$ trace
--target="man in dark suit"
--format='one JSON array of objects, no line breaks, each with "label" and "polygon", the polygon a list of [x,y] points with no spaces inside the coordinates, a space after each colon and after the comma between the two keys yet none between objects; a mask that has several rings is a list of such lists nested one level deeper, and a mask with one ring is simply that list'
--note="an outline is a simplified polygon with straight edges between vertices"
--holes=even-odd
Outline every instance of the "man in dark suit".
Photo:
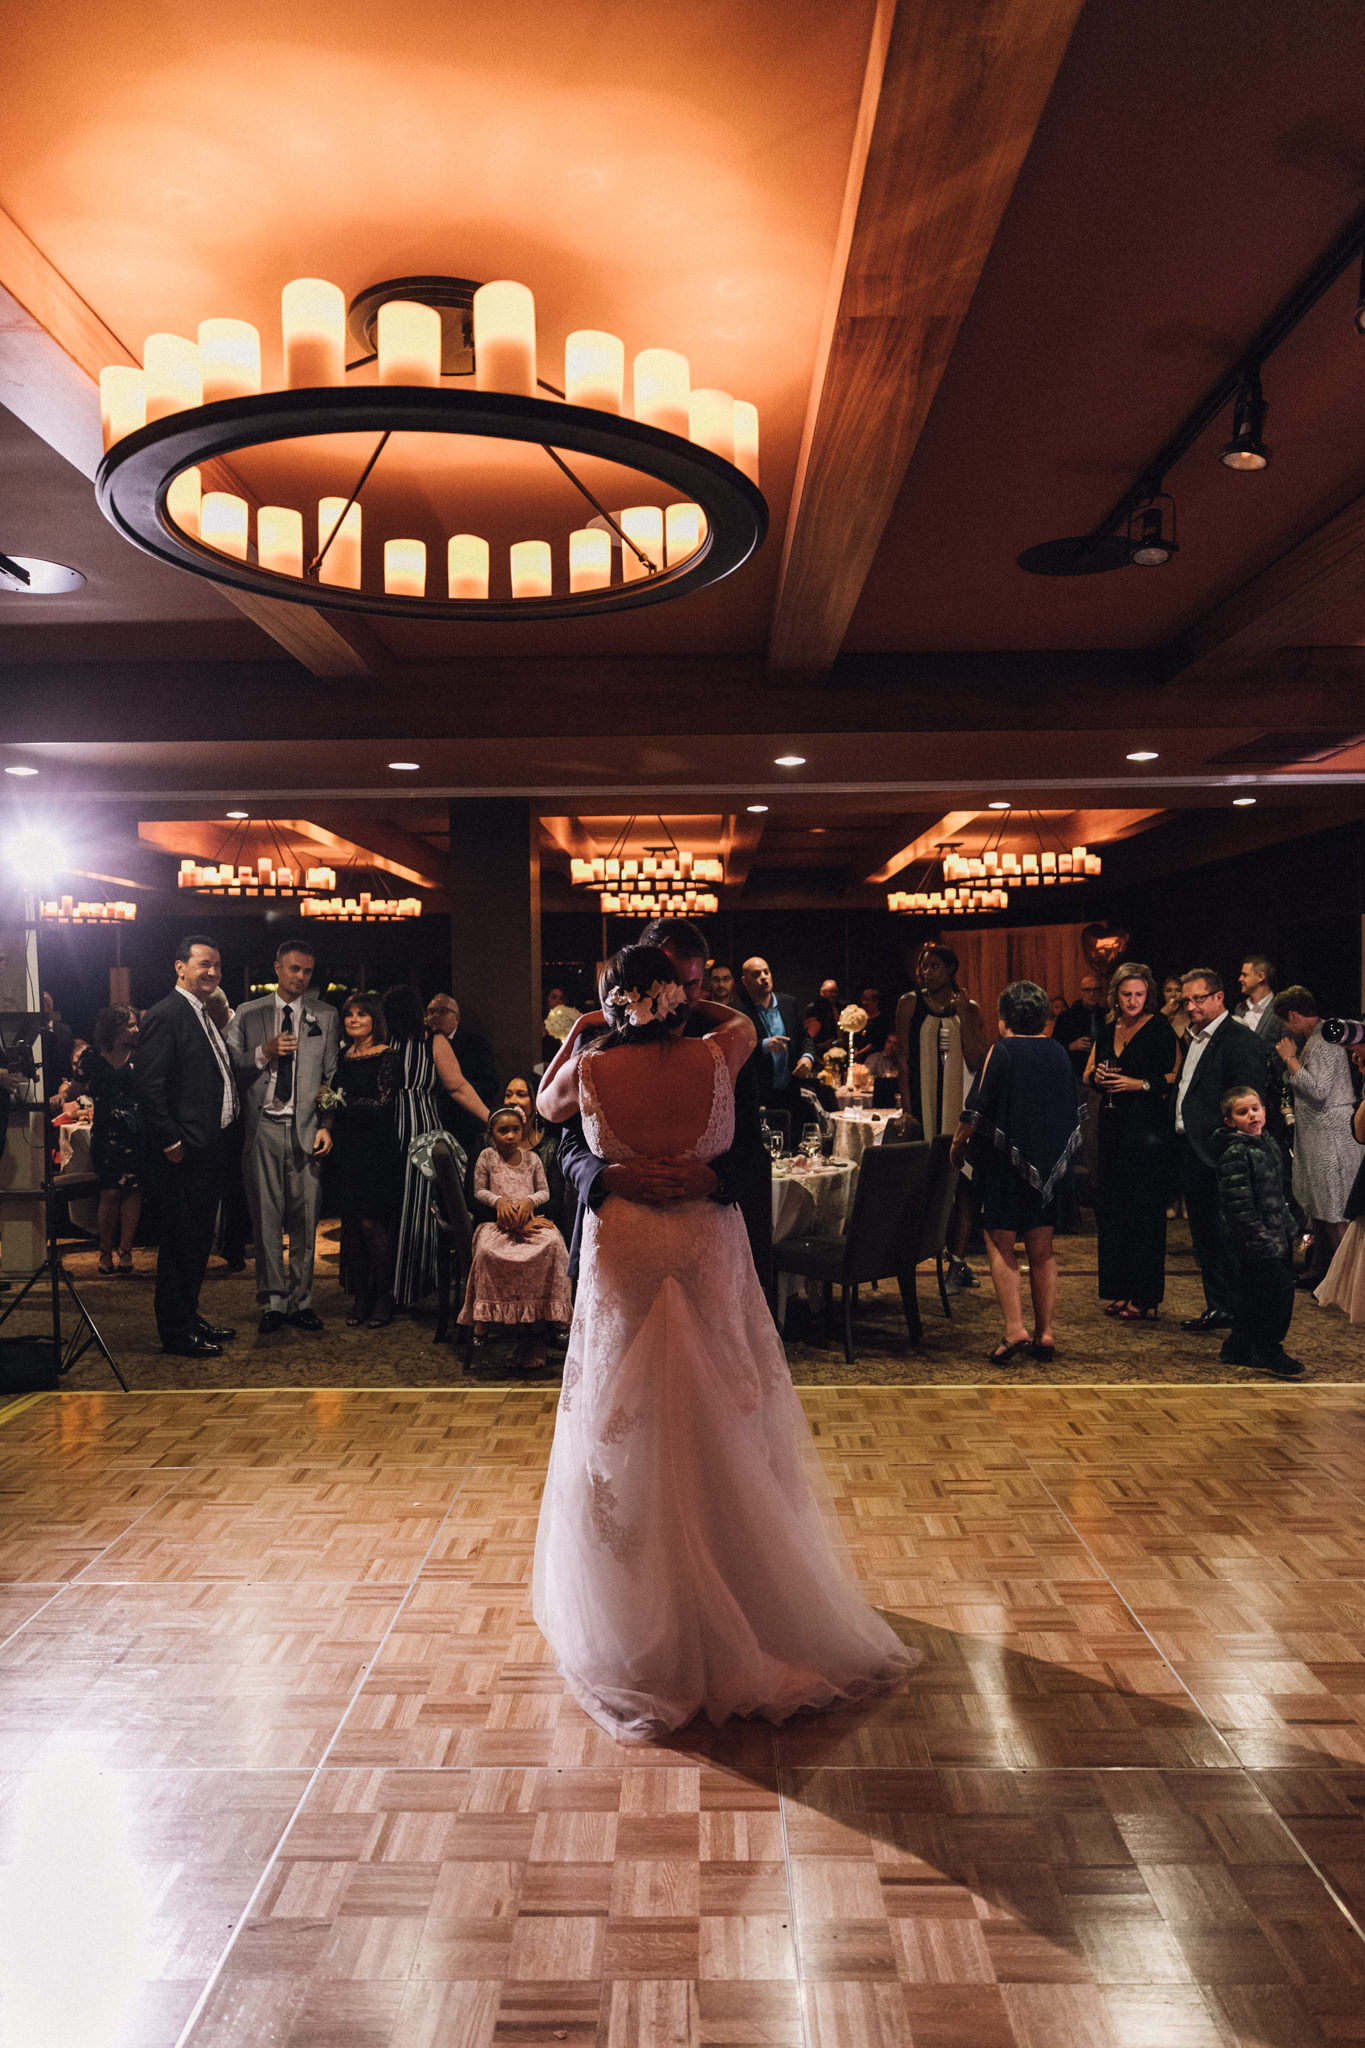
[{"label": "man in dark suit", "polygon": [[1266,1048],[1255,1032],[1227,1013],[1223,979],[1214,969],[1194,969],[1180,978],[1191,1026],[1175,1102],[1175,1123],[1188,1220],[1207,1305],[1203,1313],[1182,1323],[1182,1329],[1202,1333],[1231,1328],[1236,1300],[1236,1275],[1218,1224],[1217,1155],[1212,1146],[1213,1134],[1223,1126],[1221,1103],[1224,1093],[1235,1085],[1253,1088],[1266,1101],[1269,1092]]},{"label": "man in dark suit", "polygon": [[[576,1278],[583,1209],[598,1208],[608,1194],[656,1205],[677,1199],[704,1197],[741,1207],[759,1280],[769,1289],[771,1261],[771,1160],[763,1138],[755,1057],[749,1058],[736,1081],[734,1135],[730,1149],[707,1164],[701,1161],[671,1162],[666,1169],[649,1160],[606,1163],[589,1148],[578,1116],[562,1125],[557,1163],[578,1198],[570,1253],[570,1272]],[[700,999],[708,947],[699,927],[681,918],[664,918],[647,925],[639,943],[659,946],[673,963],[686,995],[689,1013],[683,1035],[703,1037],[712,1025],[694,1013]]]},{"label": "man in dark suit", "polygon": [[774,994],[772,974],[767,961],[755,955],[744,962],[741,972],[742,993],[734,1006],[751,1018],[759,1037],[756,1052],[759,1100],[763,1108],[783,1109],[790,1117],[793,1137],[798,1133],[802,1119],[801,1084],[814,1079],[815,1061],[809,1051],[800,1008],[791,996]]},{"label": "man in dark suit", "polygon": [[155,1298],[156,1323],[164,1352],[199,1359],[216,1356],[237,1331],[210,1326],[199,1313],[199,1294],[212,1245],[214,1227],[240,1107],[231,1059],[226,1044],[204,1005],[222,979],[218,949],[210,939],[196,933],[181,941],[175,956],[176,988],[146,1012],[141,1023],[135,1068],[150,1156],[160,1164],[160,1231]]}]

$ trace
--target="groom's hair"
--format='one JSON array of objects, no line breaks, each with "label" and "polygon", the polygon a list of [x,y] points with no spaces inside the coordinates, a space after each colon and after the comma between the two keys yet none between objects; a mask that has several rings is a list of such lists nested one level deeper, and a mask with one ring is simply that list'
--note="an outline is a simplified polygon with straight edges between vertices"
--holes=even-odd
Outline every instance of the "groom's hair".
[{"label": "groom's hair", "polygon": [[708,958],[708,946],[704,935],[698,925],[677,916],[654,919],[644,928],[639,943],[644,947],[669,948],[678,959],[688,960]]}]

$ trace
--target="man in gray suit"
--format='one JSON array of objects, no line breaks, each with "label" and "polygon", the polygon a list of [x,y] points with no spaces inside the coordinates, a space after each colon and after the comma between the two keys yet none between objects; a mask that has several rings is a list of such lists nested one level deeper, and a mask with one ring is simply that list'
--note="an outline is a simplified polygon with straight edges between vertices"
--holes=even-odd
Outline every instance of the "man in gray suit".
[{"label": "man in gray suit", "polygon": [[276,994],[248,1001],[235,1014],[225,1037],[239,1080],[244,1113],[243,1173],[253,1221],[260,1334],[271,1334],[287,1324],[312,1333],[324,1327],[311,1305],[315,1237],[320,1203],[321,1163],[331,1146],[331,1117],[317,1108],[317,1092],[333,1076],[339,1059],[340,1020],[333,1007],[307,999],[314,968],[313,951],[305,940],[286,940],[276,952]]}]

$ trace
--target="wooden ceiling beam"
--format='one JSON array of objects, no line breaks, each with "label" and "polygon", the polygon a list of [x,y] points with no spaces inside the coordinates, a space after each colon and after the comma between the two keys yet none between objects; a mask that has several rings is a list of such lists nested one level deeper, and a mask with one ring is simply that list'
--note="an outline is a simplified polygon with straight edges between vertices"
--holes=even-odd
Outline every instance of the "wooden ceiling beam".
[{"label": "wooden ceiling beam", "polygon": [[[101,454],[98,382],[100,368],[117,364],[137,365],[137,360],[7,214],[0,210],[0,400],[74,466],[93,479]],[[304,667],[317,676],[389,676],[396,670],[392,658],[363,618],[279,601],[219,584],[221,594]],[[225,463],[206,465],[205,479],[241,492],[244,487]]]},{"label": "wooden ceiling beam", "polygon": [[1302,640],[1322,617],[1365,594],[1365,497],[1361,495],[1304,538],[1196,623],[1170,650],[1180,683],[1214,681],[1262,664]]},{"label": "wooden ceiling beam", "polygon": [[1082,4],[1082,0],[904,0],[882,0],[877,10],[791,509],[769,647],[770,665],[779,670],[828,669],[839,651]]},{"label": "wooden ceiling beam", "polygon": [[743,890],[762,840],[767,817],[763,814],[752,814],[745,812],[727,813],[724,819],[722,856],[725,868],[725,891],[737,895]]}]

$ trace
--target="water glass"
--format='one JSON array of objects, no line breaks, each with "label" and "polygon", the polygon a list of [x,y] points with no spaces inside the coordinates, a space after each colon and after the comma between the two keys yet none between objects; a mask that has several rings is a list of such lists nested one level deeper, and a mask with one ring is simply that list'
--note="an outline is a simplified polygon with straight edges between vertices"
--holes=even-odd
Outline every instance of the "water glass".
[{"label": "water glass", "polygon": [[821,1157],[822,1147],[821,1131],[818,1123],[812,1122],[804,1124],[801,1132],[800,1149],[812,1162]]}]

